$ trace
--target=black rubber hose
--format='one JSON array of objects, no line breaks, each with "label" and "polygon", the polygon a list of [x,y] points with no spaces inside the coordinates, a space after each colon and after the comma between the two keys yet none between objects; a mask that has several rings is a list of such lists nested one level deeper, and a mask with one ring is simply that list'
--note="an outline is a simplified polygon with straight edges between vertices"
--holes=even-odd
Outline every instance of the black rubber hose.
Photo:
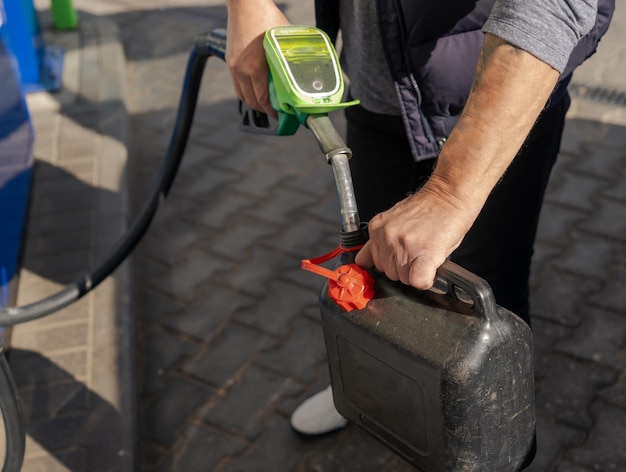
[{"label": "black rubber hose", "polygon": [[0,343],[0,408],[4,425],[5,435],[5,457],[2,472],[19,472],[22,466],[25,450],[25,431],[20,401],[17,393],[17,389],[5,355],[4,349]]},{"label": "black rubber hose", "polygon": [[166,155],[153,184],[147,201],[127,231],[100,260],[92,270],[58,292],[44,299],[27,305],[0,309],[0,326],[9,326],[37,319],[57,311],[78,300],[97,286],[113,272],[129,255],[146,233],[159,207],[166,197],[174,180],[184,153],[192,123],[203,73],[208,57],[215,56],[224,60],[226,35],[224,30],[215,30],[211,32],[200,34],[196,39],[189,56],[175,124]]}]

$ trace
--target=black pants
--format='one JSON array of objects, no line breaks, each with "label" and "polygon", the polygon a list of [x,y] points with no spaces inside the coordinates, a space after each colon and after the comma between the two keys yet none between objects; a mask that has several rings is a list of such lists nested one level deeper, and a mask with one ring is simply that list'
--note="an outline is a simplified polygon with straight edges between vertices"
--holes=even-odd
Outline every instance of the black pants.
[{"label": "black pants", "polygon": [[[540,210],[551,170],[557,158],[567,110],[571,101],[565,96],[542,113],[519,153],[488,199],[479,216],[459,247],[450,257],[453,261],[487,280],[493,290],[498,304],[512,311],[529,323],[529,285],[530,267]],[[347,144],[352,150],[351,169],[360,216],[363,221],[368,221],[376,214],[387,209],[417,189],[428,179],[435,165],[435,159],[418,162],[413,161],[401,117],[374,114],[357,106],[346,109],[347,126]]]}]

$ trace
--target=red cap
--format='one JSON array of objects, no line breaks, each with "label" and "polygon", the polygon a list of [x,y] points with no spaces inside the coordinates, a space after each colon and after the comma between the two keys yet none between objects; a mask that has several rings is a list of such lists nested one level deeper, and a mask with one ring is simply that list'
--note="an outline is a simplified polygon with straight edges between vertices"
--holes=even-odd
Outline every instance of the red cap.
[{"label": "red cap", "polygon": [[329,279],[328,288],[329,296],[341,307],[346,311],[351,311],[355,309],[363,309],[371,299],[375,297],[374,286],[374,281],[370,274],[363,268],[355,263],[342,265],[333,271],[319,265],[338,255],[360,249],[362,246],[353,247],[348,249],[340,246],[326,255],[311,259],[302,260],[302,268],[309,271],[325,277]]},{"label": "red cap", "polygon": [[374,281],[370,274],[360,266],[356,264],[346,264],[338,267],[335,271],[338,277],[334,279],[329,280],[328,289],[329,296],[340,306],[346,311],[351,311],[355,309],[363,309],[374,296]]}]

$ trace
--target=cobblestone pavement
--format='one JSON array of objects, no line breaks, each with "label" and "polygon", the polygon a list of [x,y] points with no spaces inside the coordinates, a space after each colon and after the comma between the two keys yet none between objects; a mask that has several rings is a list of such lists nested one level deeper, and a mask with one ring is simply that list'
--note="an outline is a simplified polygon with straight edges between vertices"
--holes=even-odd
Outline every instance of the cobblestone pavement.
[{"label": "cobblestone pavement", "polygon": [[[237,127],[236,103],[225,65],[214,58],[207,67],[191,138],[178,177],[151,230],[134,255],[133,262],[136,313],[141,471],[370,471],[399,472],[413,470],[406,463],[355,426],[313,440],[295,435],[287,424],[290,412],[304,399],[329,383],[317,297],[320,280],[298,269],[300,259],[325,253],[338,244],[339,217],[331,173],[311,136],[305,130],[290,139],[242,134]],[[598,53],[575,78],[575,97],[568,119],[561,155],[549,187],[538,235],[532,281],[532,310],[534,317],[537,416],[539,451],[531,472],[578,472],[626,470],[626,118],[622,94],[606,95],[606,89],[624,91],[624,1],[619,0],[614,26]],[[127,62],[130,141],[131,195],[136,212],[165,153],[173,123],[188,53],[196,33],[225,25],[225,8],[221,2],[110,0],[75,0],[78,10],[104,16],[119,26]],[[281,2],[292,22],[313,23],[312,2]],[[339,130],[343,119],[335,116]]]}]

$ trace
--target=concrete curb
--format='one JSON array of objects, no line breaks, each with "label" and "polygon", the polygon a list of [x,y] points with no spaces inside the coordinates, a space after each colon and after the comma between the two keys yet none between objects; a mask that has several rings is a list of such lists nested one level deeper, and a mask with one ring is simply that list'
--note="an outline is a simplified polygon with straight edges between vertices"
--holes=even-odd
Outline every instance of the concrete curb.
[{"label": "concrete curb", "polygon": [[[40,12],[46,44],[64,49],[63,90],[57,93],[38,92],[28,95],[27,101],[36,133],[35,156],[37,160],[24,258],[18,290],[18,305],[33,302],[58,291],[60,286],[94,265],[127,229],[129,216],[128,165],[128,114],[126,106],[126,63],[117,25],[103,18],[81,14],[79,28],[68,32],[51,31],[49,12]],[[70,470],[110,471],[136,471],[137,449],[135,337],[130,263],[125,262],[97,288],[78,302],[48,317],[12,328],[11,348],[16,353],[11,363],[22,398],[28,433],[26,455],[23,470],[57,470],[60,462]],[[49,244],[48,252],[40,251],[42,240],[66,233],[77,240],[87,257],[77,262],[76,247]],[[72,190],[80,186],[80,196],[88,195],[87,200],[79,197],[72,203]],[[49,202],[58,198],[60,204],[50,210]],[[68,437],[58,441],[59,429]],[[62,178],[55,179],[45,175],[47,171]]]}]

